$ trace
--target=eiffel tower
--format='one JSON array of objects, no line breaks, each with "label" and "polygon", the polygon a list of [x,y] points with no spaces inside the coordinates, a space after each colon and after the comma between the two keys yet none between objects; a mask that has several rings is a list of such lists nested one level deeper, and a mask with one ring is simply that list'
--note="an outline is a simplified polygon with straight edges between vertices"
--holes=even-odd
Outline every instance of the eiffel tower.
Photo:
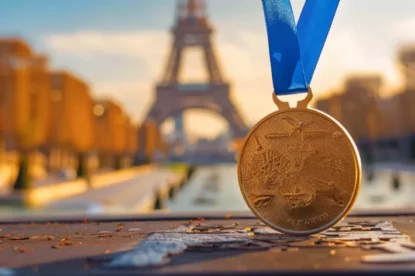
[{"label": "eiffel tower", "polygon": [[[213,45],[211,37],[214,31],[210,25],[206,15],[205,5],[203,1],[189,0],[179,2],[176,21],[172,31],[173,36],[172,47],[166,65],[162,79],[158,84],[156,88],[156,95],[155,100],[145,120],[152,120],[159,126],[169,117],[174,118],[181,115],[185,110],[197,108],[212,111],[223,117],[228,123],[234,138],[241,138],[245,136],[247,132],[247,127],[237,108],[230,98],[230,86],[223,77]],[[183,52],[192,47],[197,47],[203,51],[203,62],[208,74],[208,81],[205,83],[196,83],[188,84],[180,83],[179,76],[182,66]]]}]

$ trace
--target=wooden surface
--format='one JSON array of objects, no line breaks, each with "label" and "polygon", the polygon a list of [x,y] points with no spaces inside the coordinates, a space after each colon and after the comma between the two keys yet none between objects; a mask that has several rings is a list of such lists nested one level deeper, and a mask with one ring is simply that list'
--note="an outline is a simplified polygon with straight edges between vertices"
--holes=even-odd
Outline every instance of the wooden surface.
[{"label": "wooden surface", "polygon": [[[133,248],[145,238],[155,232],[174,228],[198,217],[207,217],[206,223],[224,224],[228,225],[237,221],[241,226],[254,224],[258,221],[252,218],[252,214],[239,214],[229,218],[226,214],[195,214],[189,217],[183,216],[167,216],[165,220],[161,215],[155,217],[117,218],[117,221],[102,221],[95,219],[73,222],[68,220],[64,221],[23,222],[15,223],[11,221],[0,223],[0,276],[4,267],[10,268],[18,275],[124,275],[167,274],[171,275],[196,274],[213,274],[217,275],[244,274],[255,275],[259,272],[279,275],[305,272],[314,274],[327,273],[331,275],[334,271],[338,274],[351,273],[355,275],[373,273],[377,275],[393,271],[410,275],[415,275],[415,263],[405,264],[365,264],[360,261],[361,256],[371,253],[383,253],[377,250],[364,250],[357,248],[335,248],[336,254],[330,254],[331,248],[323,247],[303,248],[295,252],[280,252],[271,250],[257,251],[237,251],[187,252],[173,257],[170,264],[154,268],[126,269],[109,269],[102,266],[103,262],[122,252]],[[407,212],[397,216],[350,216],[346,221],[381,220],[390,221],[400,231],[415,241],[415,215]],[[99,231],[110,231],[112,236],[104,236],[109,233]],[[22,238],[26,240],[15,240]]]}]

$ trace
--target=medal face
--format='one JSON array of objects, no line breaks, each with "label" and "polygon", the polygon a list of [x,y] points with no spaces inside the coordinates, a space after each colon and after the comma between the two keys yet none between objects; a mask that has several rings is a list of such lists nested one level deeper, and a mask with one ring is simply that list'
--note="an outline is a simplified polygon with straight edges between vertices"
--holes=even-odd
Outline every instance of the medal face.
[{"label": "medal face", "polygon": [[322,231],[332,226],[344,217],[351,208],[357,196],[360,187],[361,175],[361,168],[360,159],[355,144],[344,128],[336,120],[318,110],[302,108],[289,108],[272,113],[255,125],[246,138],[238,162],[238,176],[240,188],[246,202],[252,212],[271,228],[281,232],[293,235],[308,235]]}]

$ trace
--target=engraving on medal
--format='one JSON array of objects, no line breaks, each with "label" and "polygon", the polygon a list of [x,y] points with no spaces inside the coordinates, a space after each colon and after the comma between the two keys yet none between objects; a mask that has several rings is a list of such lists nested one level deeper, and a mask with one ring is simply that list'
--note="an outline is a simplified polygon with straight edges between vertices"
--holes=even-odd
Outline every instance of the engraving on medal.
[{"label": "engraving on medal", "polygon": [[[295,108],[275,112],[265,118],[255,126],[247,137],[238,162],[238,175],[241,191],[250,209],[268,225],[279,231],[291,234],[309,234],[321,231],[331,226],[341,219],[350,209],[356,197],[360,182],[360,164],[355,147],[352,140],[342,127],[333,119],[322,113],[311,109],[301,108]],[[258,137],[265,138],[260,145]]]},{"label": "engraving on medal", "polygon": [[290,134],[288,133],[268,133],[263,136],[267,139],[273,139],[288,138]]},{"label": "engraving on medal", "polygon": [[325,130],[315,130],[309,131],[305,130],[305,126],[306,127],[314,122],[315,121],[304,121],[302,122],[290,117],[285,117],[281,119],[285,122],[286,122],[292,126],[292,127],[288,132],[278,133],[268,133],[263,136],[267,139],[272,139],[291,138],[294,134],[298,133],[301,134],[301,138],[302,140],[311,139],[318,139],[323,138],[330,135],[330,132],[329,132]]},{"label": "engraving on medal", "polygon": [[257,144],[257,146],[256,150],[258,151],[262,150],[262,147],[259,141],[257,136],[255,135],[253,136]]},{"label": "engraving on medal", "polygon": [[286,122],[292,126],[291,130],[290,128],[289,137],[291,137],[294,133],[298,133],[297,132],[302,134],[304,130],[305,127],[314,122],[315,121],[304,121],[302,122],[290,117],[285,117],[281,119]]},{"label": "engraving on medal", "polygon": [[294,226],[303,225],[312,225],[318,223],[318,222],[326,220],[328,217],[329,216],[328,213],[323,213],[323,214],[307,219],[298,219],[300,220],[291,219],[287,220]]},{"label": "engraving on medal", "polygon": [[268,150],[260,154],[261,158],[257,161],[260,167],[260,174],[263,179],[263,182],[266,189],[277,189],[281,186],[285,176],[286,176],[290,169],[290,161],[280,154],[272,150]]},{"label": "engraving on medal", "polygon": [[303,133],[303,138],[304,140],[311,139],[321,139],[330,135],[331,134],[327,131],[321,130],[317,130],[315,131],[308,131]]},{"label": "engraving on medal", "polygon": [[259,207],[267,206],[271,203],[271,199],[275,196],[271,195],[259,195],[261,196],[256,196],[253,201],[254,204]]},{"label": "engraving on medal", "polygon": [[321,162],[321,167],[329,170],[333,170],[336,173],[340,173],[344,171],[343,166],[342,168],[342,163],[340,159],[336,159],[329,158],[325,159]]},{"label": "engraving on medal", "polygon": [[293,209],[296,209],[308,207],[312,202],[315,198],[315,193],[311,193],[303,192],[300,187],[296,187],[294,193],[284,193],[282,194],[287,205]]}]

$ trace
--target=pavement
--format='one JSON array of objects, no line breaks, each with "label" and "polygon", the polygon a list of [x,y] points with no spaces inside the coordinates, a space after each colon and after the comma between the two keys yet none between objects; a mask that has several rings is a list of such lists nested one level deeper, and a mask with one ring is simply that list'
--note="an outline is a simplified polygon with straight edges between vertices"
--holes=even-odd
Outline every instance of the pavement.
[{"label": "pavement", "polygon": [[[39,177],[33,180],[32,187],[39,187],[51,185],[58,183],[74,180],[76,179],[76,171],[67,170],[65,171],[54,173],[49,174],[44,177]],[[10,179],[14,177],[12,176],[18,174],[12,167],[8,167],[2,166],[4,167],[0,167],[0,194],[6,194],[10,193],[12,186]],[[110,169],[104,168],[93,171],[91,175],[92,177],[110,173],[115,171]]]},{"label": "pavement", "polygon": [[[356,208],[368,210],[379,209],[402,208],[410,208],[415,206],[415,172],[405,171],[398,171],[398,172],[388,169],[378,167],[374,173],[372,179],[368,179],[368,175],[365,173],[362,178],[362,186],[355,204]],[[397,178],[398,183],[394,183]]]},{"label": "pavement", "polygon": [[190,210],[195,211],[221,211],[225,210],[230,211],[244,211],[249,210],[241,194],[237,178],[236,166],[232,163],[227,165],[221,165],[203,166],[198,168],[182,190],[177,195],[174,199],[168,202],[167,207],[170,210],[174,212],[185,212]]},{"label": "pavement", "polygon": [[[55,184],[36,187],[19,196],[11,197],[7,195],[2,199],[0,207],[0,217],[11,217],[15,218],[28,217],[39,218],[53,216],[64,217],[68,215],[103,214],[130,214],[143,213],[154,210],[155,207],[162,208],[174,191],[178,190],[186,176],[184,167],[175,170],[168,167],[148,165],[118,171],[110,172],[104,172],[94,175],[88,182],[84,179],[78,179]],[[29,204],[30,208],[14,204],[23,200]]]},{"label": "pavement", "polygon": [[169,189],[177,189],[183,179],[184,175],[177,172],[173,172],[167,169],[160,169],[162,168],[148,171],[142,174],[132,176],[120,181],[108,181],[109,184],[104,184],[100,182],[101,186],[87,191],[78,195],[55,201],[44,207],[49,212],[70,213],[79,212],[89,214],[93,213],[120,214],[145,213],[153,210],[157,197],[164,202],[168,201]]}]

